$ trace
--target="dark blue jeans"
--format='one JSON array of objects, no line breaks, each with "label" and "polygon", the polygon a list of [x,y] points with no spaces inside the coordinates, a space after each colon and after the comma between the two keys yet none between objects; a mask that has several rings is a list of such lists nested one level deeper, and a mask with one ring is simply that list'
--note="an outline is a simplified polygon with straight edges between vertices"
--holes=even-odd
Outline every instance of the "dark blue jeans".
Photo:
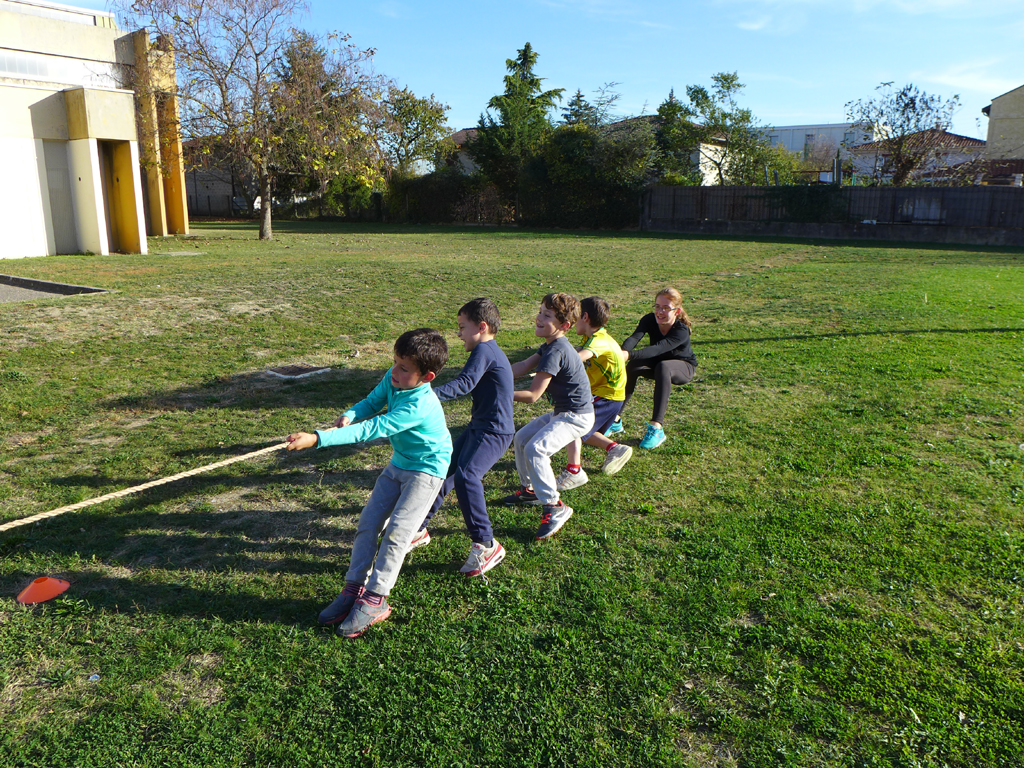
[{"label": "dark blue jeans", "polygon": [[493,532],[487,509],[483,487],[482,478],[505,452],[513,440],[513,435],[501,435],[477,429],[466,429],[454,442],[451,462],[446,479],[440,491],[420,529],[426,528],[450,491],[454,488],[467,530],[473,542],[484,543],[493,539]]}]

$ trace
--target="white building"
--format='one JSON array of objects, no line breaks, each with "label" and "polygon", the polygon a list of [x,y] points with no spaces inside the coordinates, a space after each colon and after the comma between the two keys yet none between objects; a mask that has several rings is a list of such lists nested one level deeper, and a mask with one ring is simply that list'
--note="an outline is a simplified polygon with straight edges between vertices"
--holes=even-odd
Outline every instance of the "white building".
[{"label": "white building", "polygon": [[[6,174],[0,190],[0,258],[69,253],[146,252],[146,219],[136,123],[135,92],[122,89],[127,80],[136,80],[136,46],[148,62],[139,69],[146,78],[154,61],[147,60],[148,34],[128,35],[118,30],[112,14],[36,0],[0,0],[0,159]],[[160,173],[147,170],[147,187],[154,234],[166,234],[169,219],[175,232],[187,232],[187,218],[181,218],[185,203],[174,204],[172,192],[183,187],[171,163]],[[176,135],[165,154],[173,157]],[[163,109],[162,119],[172,114]],[[148,120],[143,108],[140,119]]]},{"label": "white building", "polygon": [[871,141],[875,138],[869,127],[852,123],[835,123],[768,127],[764,130],[768,136],[772,146],[783,146],[789,151],[807,156],[811,154],[815,147],[829,146],[839,150],[842,158],[848,157],[847,148]]},{"label": "white building", "polygon": [[994,160],[1015,159],[1024,159],[1024,85],[992,99],[991,104],[981,110],[989,118],[986,147],[986,158]]}]

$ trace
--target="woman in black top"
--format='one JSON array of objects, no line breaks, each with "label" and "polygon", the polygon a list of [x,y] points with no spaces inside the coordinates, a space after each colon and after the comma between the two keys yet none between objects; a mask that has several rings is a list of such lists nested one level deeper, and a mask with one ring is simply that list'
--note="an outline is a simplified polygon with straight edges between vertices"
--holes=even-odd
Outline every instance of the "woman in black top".
[{"label": "woman in black top", "polygon": [[[687,384],[693,377],[698,363],[690,344],[691,321],[681,305],[682,295],[673,288],[666,288],[657,293],[653,312],[642,317],[634,333],[621,343],[626,361],[627,379],[624,402],[621,410],[625,409],[632,395],[639,377],[653,379],[655,383],[653,415],[646,433],[640,443],[640,448],[654,449],[666,440],[663,426],[671,385]],[[635,350],[636,345],[645,335],[649,335],[650,345],[640,350]],[[608,432],[622,431],[621,422],[616,422]]]}]

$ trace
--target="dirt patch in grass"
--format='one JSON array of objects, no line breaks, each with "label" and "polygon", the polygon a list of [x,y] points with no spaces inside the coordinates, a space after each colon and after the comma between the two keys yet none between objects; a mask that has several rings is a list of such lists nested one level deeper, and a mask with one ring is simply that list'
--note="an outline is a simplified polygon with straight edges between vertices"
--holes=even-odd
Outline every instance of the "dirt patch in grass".
[{"label": "dirt patch in grass", "polygon": [[[54,428],[47,428],[34,432],[20,432],[12,433],[3,438],[3,445],[6,447],[21,447],[35,444],[44,438],[54,433]],[[43,457],[37,457],[38,460]]]},{"label": "dirt patch in grass", "polygon": [[738,758],[726,743],[713,741],[704,735],[685,730],[676,737],[676,748],[687,756],[689,764],[695,768],[735,768],[738,764]]},{"label": "dirt patch in grass", "polygon": [[125,439],[122,437],[112,435],[110,436],[92,438],[80,438],[76,441],[78,444],[111,446],[121,443]]},{"label": "dirt patch in grass", "polygon": [[152,687],[148,684],[136,686],[140,691],[154,691],[158,699],[176,712],[190,706],[209,707],[219,702],[224,694],[214,672],[223,660],[218,654],[203,653],[189,655],[179,667],[166,673],[152,683]]},{"label": "dirt patch in grass", "polygon": [[221,662],[220,656],[213,653],[199,653],[188,656],[179,668],[166,674],[161,681],[158,696],[174,709],[179,710],[189,706],[211,707],[220,700],[223,692],[213,673]]},{"label": "dirt patch in grass", "polygon": [[[122,294],[106,294],[104,299],[85,299],[88,303],[64,303],[56,306],[19,308],[8,310],[10,326],[4,340],[6,349],[13,351],[24,347],[46,344],[58,344],[68,349],[66,354],[74,354],[74,345],[83,341],[96,338],[153,336],[200,323],[220,322],[226,315],[255,314],[283,311],[285,307],[261,308],[257,302],[235,303],[221,310],[205,298],[173,295],[167,295],[154,298],[129,298]],[[232,307],[246,307],[245,311],[231,312]]]},{"label": "dirt patch in grass", "polygon": [[257,301],[249,301],[230,304],[225,307],[225,311],[231,315],[259,316],[264,315],[287,311],[292,309],[292,304],[276,304],[270,307],[266,306]]},{"label": "dirt patch in grass", "polygon": [[[9,723],[16,723],[23,730],[30,730],[40,722],[44,716],[51,717],[58,713],[62,718],[77,721],[89,714],[91,707],[82,705],[77,702],[86,688],[95,684],[88,680],[89,673],[75,665],[69,665],[43,655],[31,662],[21,664],[0,690],[0,719]],[[77,703],[74,707],[59,706],[64,701]]]},{"label": "dirt patch in grass", "polygon": [[747,612],[733,619],[729,623],[732,625],[747,628],[764,625],[766,622],[764,617],[760,612],[755,611],[751,612]]}]

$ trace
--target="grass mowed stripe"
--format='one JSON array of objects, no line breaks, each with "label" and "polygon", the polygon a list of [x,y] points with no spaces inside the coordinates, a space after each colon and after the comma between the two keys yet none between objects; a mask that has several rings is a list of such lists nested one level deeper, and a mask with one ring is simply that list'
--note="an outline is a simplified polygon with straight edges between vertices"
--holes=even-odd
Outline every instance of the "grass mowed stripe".
[{"label": "grass mowed stripe", "polygon": [[[443,229],[386,229],[281,223],[274,243],[257,243],[252,225],[200,225],[191,240],[152,241],[150,256],[32,258],[11,266],[20,276],[102,287],[109,293],[0,305],[0,523],[254,450],[292,431],[327,424],[378,381],[400,332],[423,325],[442,328],[452,348],[451,378],[467,357],[454,335],[455,312],[467,299],[489,294],[503,311],[499,343],[514,361],[529,354],[538,300],[551,290],[603,296],[613,304],[612,335],[625,338],[665,284],[682,291],[700,364],[692,384],[672,391],[662,448],[640,452],[614,477],[601,476],[597,451],[583,449],[590,483],[565,495],[577,513],[551,541],[534,542],[539,512],[499,504],[517,480],[508,453],[485,482],[496,532],[509,554],[484,580],[457,574],[470,544],[453,498],[431,528],[432,543],[409,556],[392,597],[394,616],[358,641],[344,642],[315,626],[316,615],[340,590],[359,511],[391,451],[386,444],[283,455],[240,464],[0,536],[0,763],[12,765],[544,765],[813,766],[1024,765],[1024,447],[1024,252],[706,239],[652,235]],[[23,608],[13,597],[40,574],[68,578],[72,588],[53,603]],[[625,414],[624,441],[636,448],[651,409],[651,383],[642,381]],[[332,373],[292,381],[264,375],[272,367],[299,362],[332,367]],[[445,406],[454,431],[469,422],[469,400]],[[516,408],[518,425],[544,410],[540,405]]]}]

